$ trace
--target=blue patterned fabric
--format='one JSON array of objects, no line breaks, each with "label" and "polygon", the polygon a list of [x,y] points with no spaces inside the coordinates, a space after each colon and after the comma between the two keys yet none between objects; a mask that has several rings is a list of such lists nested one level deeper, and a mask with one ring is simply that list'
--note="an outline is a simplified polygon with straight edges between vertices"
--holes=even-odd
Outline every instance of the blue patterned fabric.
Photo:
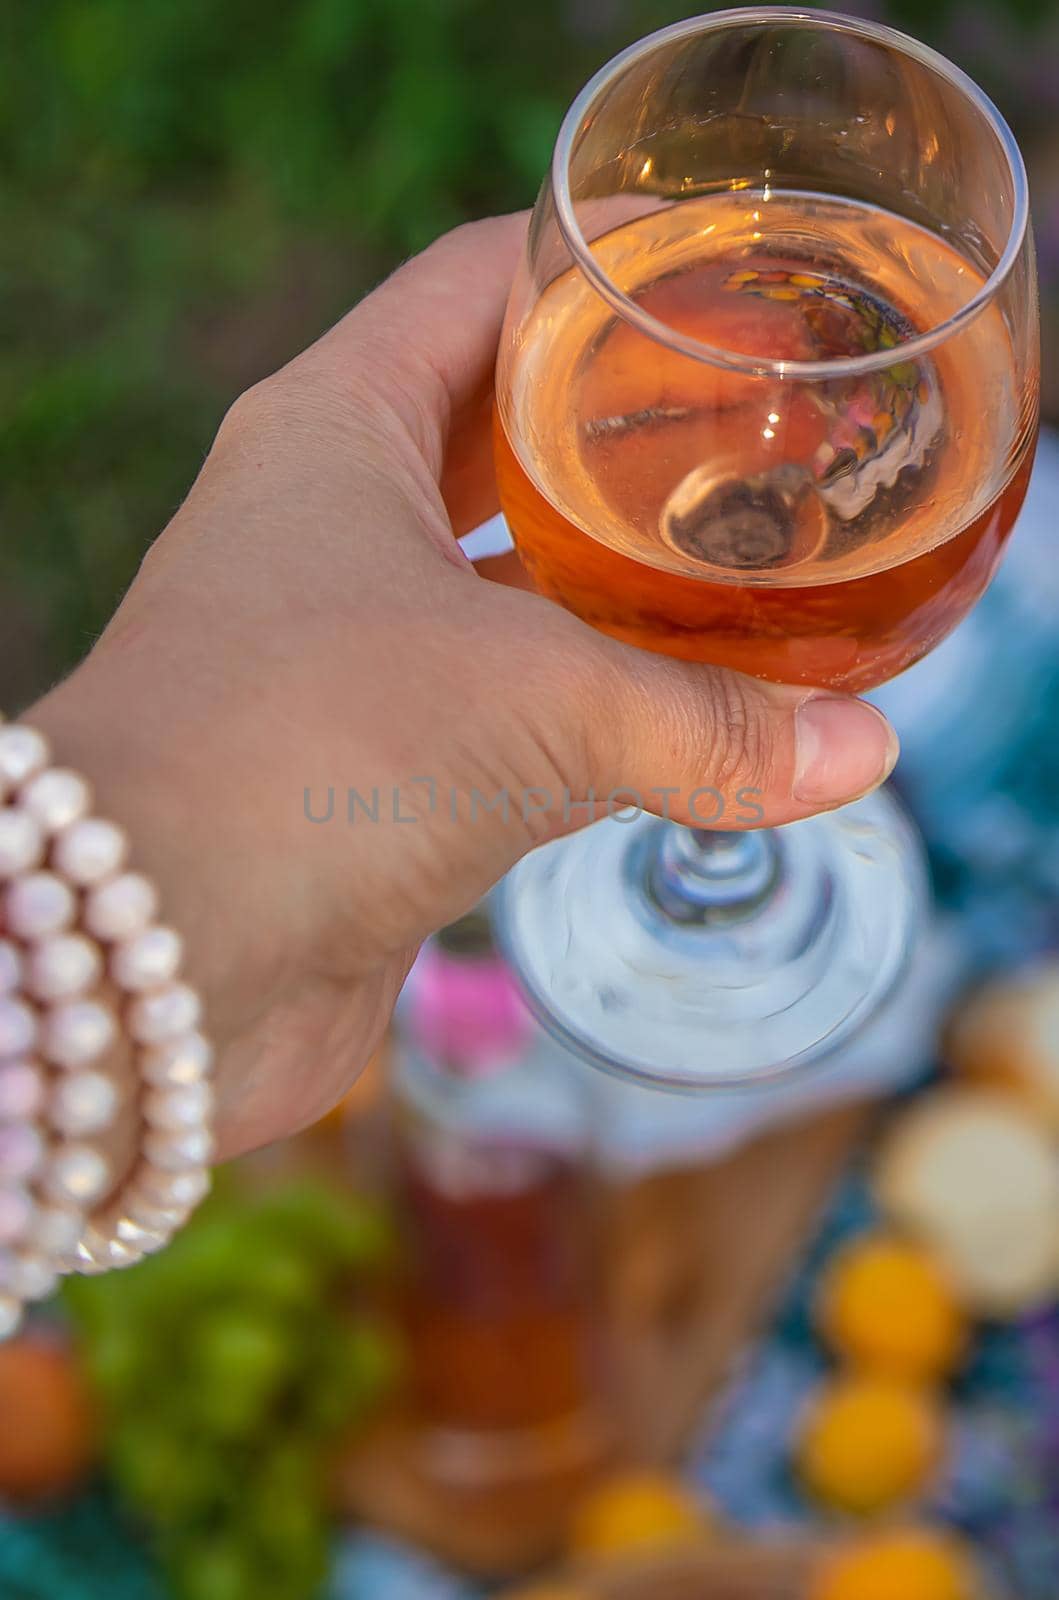
[{"label": "blue patterned fabric", "polygon": [[[923,1513],[964,1531],[990,1561],[1003,1591],[1025,1600],[1054,1600],[1059,1591],[1059,1313],[1052,1311],[1009,1327],[991,1327],[980,1332],[969,1364],[953,1389],[946,1459]],[[806,1502],[790,1469],[788,1442],[800,1412],[828,1365],[812,1330],[811,1311],[819,1271],[837,1246],[873,1224],[873,1209],[859,1173],[844,1183],[773,1329],[752,1354],[711,1417],[687,1464],[690,1477],[710,1494],[731,1520],[766,1537],[788,1529],[827,1526],[818,1508]]]}]

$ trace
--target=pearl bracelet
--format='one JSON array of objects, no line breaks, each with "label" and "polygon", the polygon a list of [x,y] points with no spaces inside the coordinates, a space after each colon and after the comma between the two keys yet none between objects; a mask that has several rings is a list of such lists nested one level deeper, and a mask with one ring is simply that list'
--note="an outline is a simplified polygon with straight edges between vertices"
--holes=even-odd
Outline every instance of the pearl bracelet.
[{"label": "pearl bracelet", "polygon": [[[202,1006],[195,990],[181,980],[182,944],[177,932],[156,922],[158,896],[150,880],[127,868],[128,841],[121,827],[90,814],[91,788],[76,772],[50,766],[47,740],[27,725],[0,725],[0,1340],[18,1328],[24,1303],[47,1297],[63,1272],[93,1273],[132,1264],[165,1245],[208,1191],[213,1139],[212,1049],[199,1028]],[[119,1187],[105,1141],[130,1116],[138,1119],[137,1156]],[[113,1047],[125,1038],[132,1066],[113,1066]]]}]

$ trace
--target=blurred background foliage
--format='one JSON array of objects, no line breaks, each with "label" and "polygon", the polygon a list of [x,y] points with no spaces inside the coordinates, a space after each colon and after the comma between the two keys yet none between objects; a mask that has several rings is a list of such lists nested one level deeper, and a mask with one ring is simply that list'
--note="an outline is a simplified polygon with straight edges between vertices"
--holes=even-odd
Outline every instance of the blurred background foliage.
[{"label": "blurred background foliage", "polygon": [[[228,401],[318,333],[396,261],[463,218],[532,203],[564,107],[584,79],[617,47],[693,9],[652,0],[0,0],[0,546],[0,679],[5,707],[14,709],[85,651],[133,573],[142,550],[179,503]],[[1059,294],[1058,0],[998,0],[969,7],[952,0],[895,0],[877,13],[940,46],[983,81],[1012,120],[1030,155],[1046,297]],[[1059,412],[1054,378],[1045,405]],[[1054,314],[1046,325],[1046,346],[1059,327]]]}]

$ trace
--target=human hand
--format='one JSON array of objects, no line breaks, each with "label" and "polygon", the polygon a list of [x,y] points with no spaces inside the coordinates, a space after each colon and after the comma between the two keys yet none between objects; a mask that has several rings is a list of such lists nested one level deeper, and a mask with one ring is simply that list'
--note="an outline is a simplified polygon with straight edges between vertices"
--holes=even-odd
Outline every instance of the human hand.
[{"label": "human hand", "polygon": [[[433,929],[463,913],[529,848],[606,810],[582,802],[631,788],[679,821],[698,822],[693,794],[710,786],[732,801],[723,825],[783,823],[850,800],[885,778],[897,745],[881,714],[850,697],[770,684],[637,651],[604,636],[517,584],[513,557],[479,576],[455,540],[497,509],[490,441],[492,363],[525,222],[512,216],[462,227],[410,262],[305,353],[235,403],[186,502],[154,545],[109,627],[78,670],[27,716],[51,736],[56,757],[93,777],[101,810],[128,826],[138,862],[160,882],[164,915],[186,937],[188,977],[201,987],[220,1056],[218,1126],[222,1156],[297,1130],[333,1106],[376,1045],[418,943]],[[378,790],[378,821],[346,802],[351,788],[370,806]],[[505,792],[508,809],[484,807]]]}]

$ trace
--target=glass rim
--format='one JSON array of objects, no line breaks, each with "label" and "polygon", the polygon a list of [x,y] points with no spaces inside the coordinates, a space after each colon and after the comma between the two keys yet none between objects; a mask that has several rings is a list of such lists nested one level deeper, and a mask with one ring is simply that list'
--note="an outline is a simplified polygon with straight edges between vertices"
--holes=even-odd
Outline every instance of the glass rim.
[{"label": "glass rim", "polygon": [[[684,19],[651,33],[621,51],[600,68],[575,97],[563,118],[552,155],[550,179],[559,230],[577,265],[595,289],[621,317],[652,340],[709,365],[746,373],[796,379],[819,379],[853,376],[884,370],[899,360],[913,360],[933,349],[971,322],[995,297],[1021,253],[1029,222],[1028,182],[1021,151],[1007,122],[988,95],[963,71],[938,52],[906,34],[888,26],[826,10],[788,6],[757,6],[727,9]],[[613,283],[597,260],[579,224],[569,186],[569,170],[575,142],[586,117],[602,93],[637,59],[665,44],[734,26],[800,22],[854,35],[897,50],[937,73],[973,104],[998,141],[1011,175],[1013,215],[1004,250],[989,276],[967,302],[934,327],[897,346],[852,357],[806,361],[751,355],[710,345],[682,333],[646,311]]]}]

